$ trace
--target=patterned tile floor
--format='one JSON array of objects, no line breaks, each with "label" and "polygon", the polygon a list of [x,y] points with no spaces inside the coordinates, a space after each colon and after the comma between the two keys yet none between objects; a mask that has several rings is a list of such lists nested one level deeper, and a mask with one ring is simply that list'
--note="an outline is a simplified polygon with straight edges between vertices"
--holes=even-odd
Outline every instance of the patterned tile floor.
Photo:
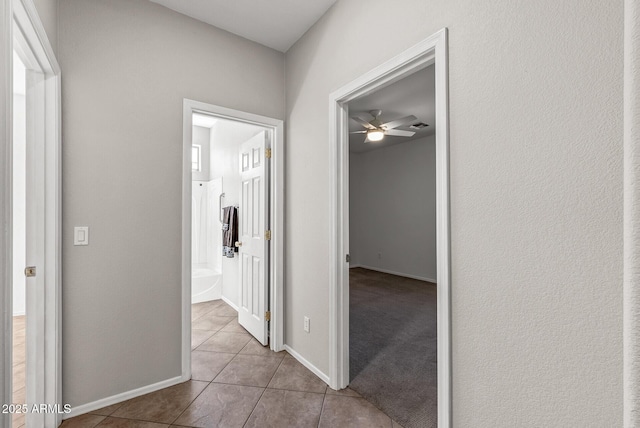
[{"label": "patterned tile floor", "polygon": [[236,310],[220,300],[192,305],[192,380],[83,415],[64,421],[62,428],[84,428],[103,427],[126,428],[197,427],[255,427],[266,428],[303,427],[395,428],[400,426],[379,410],[352,390],[334,391],[286,352],[275,353],[257,342],[238,324]]}]

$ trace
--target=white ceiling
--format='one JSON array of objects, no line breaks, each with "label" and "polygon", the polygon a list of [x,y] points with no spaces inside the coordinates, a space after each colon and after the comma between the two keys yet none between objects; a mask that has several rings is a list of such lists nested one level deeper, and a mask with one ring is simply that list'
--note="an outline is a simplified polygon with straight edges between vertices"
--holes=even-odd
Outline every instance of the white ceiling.
[{"label": "white ceiling", "polygon": [[337,0],[197,0],[149,0],[175,11],[282,52],[286,52]]},{"label": "white ceiling", "polygon": [[[350,134],[349,143],[351,152],[359,153],[426,137],[435,133],[435,67],[432,65],[405,78],[364,97],[355,100],[349,103],[349,115],[353,116],[363,112],[365,117],[368,111],[378,109],[383,111],[379,119],[384,123],[410,115],[417,116],[417,122],[426,122],[429,126],[420,130],[412,137],[385,136],[383,141],[364,143],[365,134]],[[349,131],[357,131],[365,129],[355,121],[349,120]],[[397,129],[415,131],[407,126],[397,127]]]}]

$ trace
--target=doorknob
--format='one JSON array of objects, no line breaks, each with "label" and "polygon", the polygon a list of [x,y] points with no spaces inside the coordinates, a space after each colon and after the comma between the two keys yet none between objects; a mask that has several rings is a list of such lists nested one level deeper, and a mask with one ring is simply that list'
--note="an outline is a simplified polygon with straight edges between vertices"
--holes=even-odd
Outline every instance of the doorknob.
[{"label": "doorknob", "polygon": [[240,247],[242,246],[242,242],[236,241],[235,244],[236,247]]}]

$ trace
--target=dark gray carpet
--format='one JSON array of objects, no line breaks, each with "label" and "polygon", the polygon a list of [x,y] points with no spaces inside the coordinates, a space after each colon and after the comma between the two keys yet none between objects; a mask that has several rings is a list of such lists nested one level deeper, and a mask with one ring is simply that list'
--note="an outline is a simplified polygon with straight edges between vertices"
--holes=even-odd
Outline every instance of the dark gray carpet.
[{"label": "dark gray carpet", "polygon": [[406,428],[424,428],[437,427],[437,314],[436,285],[430,283],[353,267],[350,271],[350,387]]}]

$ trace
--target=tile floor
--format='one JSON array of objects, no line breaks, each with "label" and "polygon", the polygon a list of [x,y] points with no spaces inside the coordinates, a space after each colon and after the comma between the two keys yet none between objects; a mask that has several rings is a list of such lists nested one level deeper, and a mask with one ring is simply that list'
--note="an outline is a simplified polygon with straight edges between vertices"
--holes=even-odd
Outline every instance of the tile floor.
[{"label": "tile floor", "polygon": [[334,391],[286,352],[275,353],[257,342],[238,324],[236,310],[220,300],[192,305],[192,380],[149,394],[64,421],[62,428],[77,428],[109,427],[120,428],[203,427],[283,427],[394,428],[401,427],[379,410],[352,390]]},{"label": "tile floor", "polygon": [[[21,404],[25,402],[25,321],[25,316],[13,316],[13,375],[12,402],[15,404]],[[25,426],[25,414],[14,414],[12,417],[12,428],[20,428]]]}]

